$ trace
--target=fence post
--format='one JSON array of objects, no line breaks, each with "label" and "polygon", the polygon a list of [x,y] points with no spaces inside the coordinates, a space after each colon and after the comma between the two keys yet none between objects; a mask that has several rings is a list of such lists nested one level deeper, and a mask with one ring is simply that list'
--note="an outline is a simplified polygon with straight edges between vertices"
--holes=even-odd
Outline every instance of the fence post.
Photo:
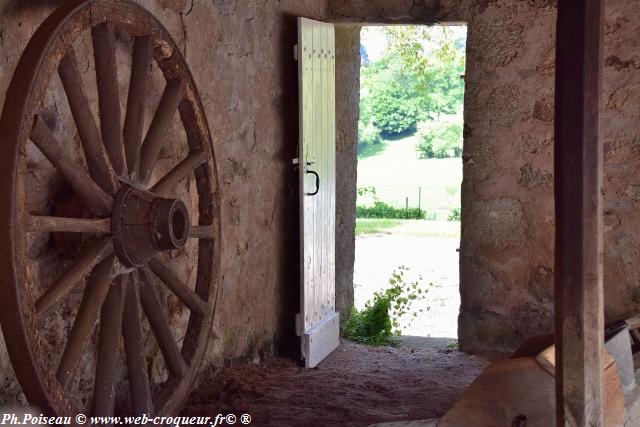
[{"label": "fence post", "polygon": [[406,197],[405,200],[405,219],[408,219],[408,197]]}]

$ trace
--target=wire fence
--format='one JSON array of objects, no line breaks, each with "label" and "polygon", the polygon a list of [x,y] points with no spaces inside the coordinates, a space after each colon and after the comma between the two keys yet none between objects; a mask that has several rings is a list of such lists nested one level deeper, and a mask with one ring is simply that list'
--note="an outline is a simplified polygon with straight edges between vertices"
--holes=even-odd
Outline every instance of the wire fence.
[{"label": "wire fence", "polygon": [[460,221],[460,187],[420,186],[410,189],[406,187],[400,189],[393,186],[382,186],[380,187],[366,187],[358,189],[357,210],[357,217],[419,219]]}]

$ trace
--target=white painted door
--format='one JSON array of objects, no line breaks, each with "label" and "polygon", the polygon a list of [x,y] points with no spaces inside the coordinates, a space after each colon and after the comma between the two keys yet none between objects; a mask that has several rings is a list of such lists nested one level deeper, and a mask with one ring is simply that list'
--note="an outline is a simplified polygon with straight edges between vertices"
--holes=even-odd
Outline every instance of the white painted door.
[{"label": "white painted door", "polygon": [[298,317],[297,331],[301,338],[302,353],[306,367],[314,367],[339,345],[339,316],[335,309],[335,35],[333,25],[299,17],[297,53],[299,76],[299,148],[301,268],[301,312]]}]

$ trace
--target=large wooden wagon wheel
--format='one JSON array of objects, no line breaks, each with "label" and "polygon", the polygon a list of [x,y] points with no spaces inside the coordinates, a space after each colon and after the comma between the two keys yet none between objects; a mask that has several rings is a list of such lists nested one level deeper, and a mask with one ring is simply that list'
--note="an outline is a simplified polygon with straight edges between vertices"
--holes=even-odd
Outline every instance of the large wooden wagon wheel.
[{"label": "large wooden wagon wheel", "polygon": [[51,414],[174,414],[186,398],[202,361],[213,317],[218,279],[220,230],[217,178],[209,130],[199,95],[181,52],[167,31],[151,14],[131,1],[101,0],[73,0],[48,17],[27,45],[8,89],[0,124],[0,280],[2,329],[15,371],[28,401]]}]

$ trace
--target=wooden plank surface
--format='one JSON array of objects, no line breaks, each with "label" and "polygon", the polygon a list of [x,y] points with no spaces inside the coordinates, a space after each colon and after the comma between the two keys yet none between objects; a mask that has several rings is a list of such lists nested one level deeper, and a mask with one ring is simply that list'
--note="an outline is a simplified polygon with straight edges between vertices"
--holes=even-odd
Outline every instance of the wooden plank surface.
[{"label": "wooden plank surface", "polygon": [[[322,85],[321,64],[319,52],[321,41],[322,28],[319,22],[312,22],[313,42],[312,46],[313,52],[313,97],[311,114],[313,115],[313,133],[309,141],[308,150],[312,153],[311,162],[308,169],[319,173],[322,181],[322,173],[320,169],[323,161],[320,151],[322,146],[322,131],[323,127],[322,118]],[[319,323],[321,319],[318,308],[322,278],[321,270],[322,266],[321,254],[322,238],[322,219],[320,199],[324,190],[320,182],[320,192],[314,196],[305,196],[312,201],[313,209],[313,218],[311,222],[313,229],[313,238],[314,242],[312,262],[313,266],[313,276],[305,280],[305,286],[313,290],[312,304],[309,311],[311,315],[310,320],[305,326],[305,331],[309,331],[315,325]],[[307,175],[311,182],[307,184],[312,192],[316,191],[313,186],[314,179],[311,175]]]},{"label": "wooden plank surface", "polygon": [[[525,357],[493,362],[480,374],[452,407],[438,422],[438,427],[466,427],[471,426],[494,427],[522,426],[515,420],[526,421],[526,427],[547,427],[554,424],[555,414],[554,369],[553,346],[538,355],[537,361],[535,357]],[[607,427],[619,427],[623,424],[625,417],[624,397],[618,375],[615,360],[609,355],[609,364],[604,373],[605,382],[604,395],[604,424],[598,424]]]},{"label": "wooden plank surface", "polygon": [[313,58],[312,53],[313,35],[312,31],[305,30],[300,22],[298,28],[299,32],[298,48],[300,52],[298,56],[299,96],[300,111],[299,116],[300,127],[299,144],[299,153],[300,213],[301,267],[301,298],[300,302],[301,310],[301,318],[299,334],[303,334],[310,317],[309,312],[313,305],[313,296],[305,285],[305,278],[313,276],[313,240],[314,234],[310,228],[313,215],[313,201],[303,195],[307,192],[306,166],[310,156],[309,149],[310,140],[313,133],[313,116],[311,115],[313,95],[312,89],[313,85]]},{"label": "wooden plank surface", "polygon": [[555,263],[555,332],[558,363],[556,367],[556,425],[565,426],[565,419],[577,426],[603,425],[603,346],[604,324],[602,269],[602,147],[599,136],[599,113],[601,93],[603,18],[604,0],[558,0],[556,50],[555,136],[554,153],[556,228]]},{"label": "wooden plank surface", "polygon": [[[555,345],[552,345],[537,355],[536,359],[541,366],[549,373],[555,376],[556,366],[556,356]],[[611,354],[604,350],[603,363],[603,370],[609,369],[613,365],[616,363],[614,358]]]},{"label": "wooden plank surface", "polygon": [[[320,53],[319,58],[320,66],[319,85],[321,89],[321,98],[320,111],[322,127],[320,137],[320,161],[318,167],[320,174],[321,190],[318,196],[317,201],[324,224],[320,224],[320,227],[325,228],[329,227],[328,205],[330,196],[328,186],[328,160],[327,158],[329,149],[328,144],[329,124],[327,123],[328,109],[328,84],[326,52],[328,47],[328,26],[320,25]],[[326,315],[326,299],[328,283],[327,269],[328,253],[328,239],[322,238],[320,244],[320,275],[321,279],[319,289],[319,297],[317,303],[317,307],[319,315],[323,319]]]},{"label": "wooden plank surface", "polygon": [[489,365],[468,388],[454,405],[438,422],[438,427],[465,427],[472,426],[495,427],[506,427],[514,425],[514,420],[519,417],[526,417],[526,427],[548,427],[554,424],[554,379],[536,361],[534,357],[512,359],[494,362]]},{"label": "wooden plank surface", "polygon": [[328,149],[327,158],[328,171],[327,174],[327,186],[329,197],[327,203],[328,208],[327,227],[333,231],[333,237],[327,241],[328,247],[328,254],[327,265],[328,273],[327,283],[330,285],[325,294],[328,316],[335,311],[335,237],[336,219],[335,215],[336,209],[336,135],[335,131],[336,127],[335,108],[336,103],[335,98],[335,31],[333,26],[329,27],[327,39],[328,41],[328,66],[326,74],[327,82],[327,92],[328,96],[327,103],[328,108],[327,123],[329,130],[327,144]]},{"label": "wooden plank surface", "polygon": [[[604,386],[603,391],[604,401],[603,406],[604,426],[609,427],[617,427],[622,426],[626,413],[625,400],[615,358],[605,349],[603,359],[603,378]],[[536,356],[536,360],[550,375],[555,376],[555,366],[556,362],[555,355],[555,346],[550,346]]]},{"label": "wooden plank surface", "polygon": [[315,366],[325,358],[336,348],[339,343],[339,313],[334,313],[326,317],[319,323],[305,333],[303,344],[305,347],[305,353],[309,356],[306,361],[306,365],[311,367]]},{"label": "wooden plank surface", "polygon": [[[325,340],[326,346],[320,350],[318,346],[310,346],[312,331],[318,331],[319,326],[334,328],[326,336],[337,336],[340,322],[328,321],[336,318],[335,307],[335,38],[333,25],[307,19],[299,18],[298,55],[300,103],[300,135],[299,139],[301,232],[301,310],[299,324],[299,332],[302,337],[302,352],[307,366],[314,366],[338,345],[337,339]],[[317,194],[311,195],[316,189],[316,179],[311,170],[319,175],[319,189]]]}]

